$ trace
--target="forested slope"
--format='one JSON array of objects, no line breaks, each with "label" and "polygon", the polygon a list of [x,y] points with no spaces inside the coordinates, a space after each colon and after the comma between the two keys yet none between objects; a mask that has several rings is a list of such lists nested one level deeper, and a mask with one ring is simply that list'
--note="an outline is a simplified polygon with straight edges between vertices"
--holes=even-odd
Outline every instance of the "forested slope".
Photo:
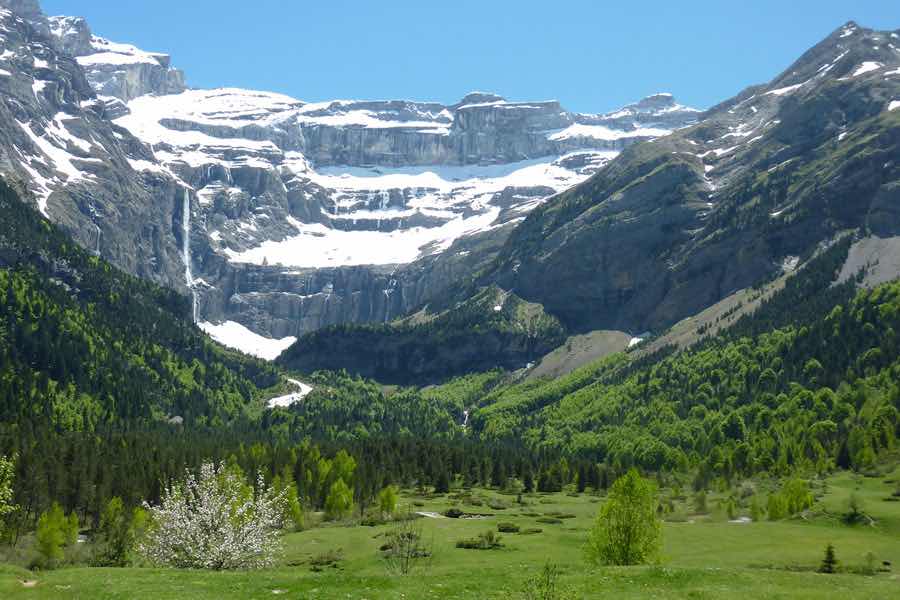
[{"label": "forested slope", "polygon": [[900,355],[900,282],[887,283],[874,289],[856,291],[853,282],[831,285],[848,247],[844,242],[823,255],[806,273],[796,276],[782,291],[760,309],[721,334],[681,353],[644,358],[636,364],[620,354],[553,381],[531,382],[497,389],[482,400],[482,407],[471,415],[472,431],[483,440],[523,439],[528,447],[557,449],[566,454],[589,455],[618,467],[636,465],[649,470],[685,470],[697,467],[701,474],[730,476],[760,472],[786,473],[798,468],[828,469],[837,466],[865,470],[874,464],[878,452],[894,447],[900,424]]},{"label": "forested slope", "polygon": [[191,324],[189,300],[174,292],[125,274],[80,247],[21,201],[4,183],[0,185],[0,418],[4,424],[33,421],[41,427],[91,431],[98,428],[127,427],[172,419],[189,424],[220,425],[238,420],[255,408],[252,401],[260,396],[260,389],[278,383],[277,371],[268,364],[226,351],[213,343]]}]

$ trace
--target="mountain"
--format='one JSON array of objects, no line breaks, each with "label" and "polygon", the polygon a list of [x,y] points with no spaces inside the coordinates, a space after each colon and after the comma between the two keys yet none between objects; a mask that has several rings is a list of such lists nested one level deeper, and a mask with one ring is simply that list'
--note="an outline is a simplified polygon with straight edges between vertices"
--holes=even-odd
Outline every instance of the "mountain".
[{"label": "mountain", "polygon": [[136,166],[153,163],[152,151],[127,131],[110,122],[107,103],[96,96],[78,61],[59,47],[36,3],[21,1],[0,3],[18,12],[0,9],[0,28],[3,34],[0,61],[0,173],[18,190],[30,197],[40,212],[70,232],[80,243],[132,273],[163,284],[183,288],[181,209],[186,188],[161,170],[155,172],[136,170]]},{"label": "mountain", "polygon": [[548,353],[564,341],[564,331],[557,319],[545,313],[539,305],[528,303],[493,286],[483,290],[463,304],[438,314],[418,313],[397,323],[372,325],[343,325],[308,334],[278,357],[277,362],[285,367],[304,372],[346,369],[353,373],[385,383],[419,384],[448,379],[456,375],[499,368],[513,370]]},{"label": "mountain", "polygon": [[281,374],[270,364],[221,348],[191,324],[191,303],[184,295],[122,272],[72,241],[61,229],[45,221],[0,180],[0,330],[0,422],[60,431],[109,431],[168,424],[202,428],[246,423],[262,412],[264,390],[278,386]]},{"label": "mountain", "polygon": [[625,147],[694,122],[699,111],[678,104],[670,95],[660,93],[606,115],[571,113],[554,101],[512,102],[494,94],[473,92],[452,105],[404,100],[305,102],[274,93],[234,89],[191,90],[169,56],[98,37],[82,17],[45,17],[35,0],[2,0],[9,29],[17,32],[4,41],[7,87],[4,129],[17,134],[1,145],[0,171],[34,197],[45,216],[66,227],[80,242],[130,272],[193,293],[197,318],[210,332],[247,331],[257,347],[278,348],[294,337],[329,324],[383,322],[408,314],[490,259],[513,227],[545,199],[588,177]]},{"label": "mountain", "polygon": [[[769,83],[752,87],[700,115],[697,123],[651,141],[630,146],[591,177],[536,207],[514,228],[495,256],[445,297],[432,301],[433,311],[446,310],[487,286],[495,286],[541,307],[573,333],[607,330],[658,333],[737,291],[754,286],[796,269],[838,237],[852,231],[859,240],[851,251],[851,264],[874,263],[884,257],[884,268],[890,271],[900,247],[900,109],[900,43],[897,32],[877,32],[849,23],[833,33]],[[347,336],[347,329],[318,331],[315,345],[303,350],[310,340],[302,337],[287,354],[302,363],[298,357],[329,346],[326,336]],[[358,358],[345,348],[331,367],[352,366]],[[896,277],[898,270],[894,267],[882,280]]]},{"label": "mountain", "polygon": [[630,331],[658,330],[697,312],[735,290],[751,286],[807,259],[816,249],[846,230],[858,231],[861,236],[891,237],[900,234],[897,206],[900,190],[900,113],[895,110],[900,93],[900,43],[897,32],[876,32],[849,23],[821,42],[768,84],[755,86],[704,113],[697,124],[657,140],[629,148],[595,176],[537,208],[510,236],[494,264],[480,277],[543,306],[575,331],[608,328]]}]

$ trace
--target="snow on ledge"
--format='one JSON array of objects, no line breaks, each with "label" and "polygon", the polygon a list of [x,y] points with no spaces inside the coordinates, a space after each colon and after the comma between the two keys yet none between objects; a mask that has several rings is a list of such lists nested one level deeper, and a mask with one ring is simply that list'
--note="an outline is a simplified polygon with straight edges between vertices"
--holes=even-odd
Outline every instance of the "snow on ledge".
[{"label": "snow on ledge", "polygon": [[888,111],[894,111],[892,110],[900,109],[900,100],[894,100],[889,103],[888,107]]},{"label": "snow on ledge", "polygon": [[215,324],[208,322],[202,322],[198,324],[200,328],[216,341],[224,345],[265,360],[273,360],[296,341],[296,337],[290,336],[279,339],[268,338],[250,330],[239,323],[231,321],[226,321],[219,324]]}]

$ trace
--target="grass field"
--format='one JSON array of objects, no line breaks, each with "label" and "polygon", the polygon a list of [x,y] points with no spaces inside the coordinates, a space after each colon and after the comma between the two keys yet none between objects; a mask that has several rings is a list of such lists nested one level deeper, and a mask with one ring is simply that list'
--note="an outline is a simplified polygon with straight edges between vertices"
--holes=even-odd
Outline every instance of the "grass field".
[{"label": "grass field", "polygon": [[[282,564],[266,571],[223,573],[136,568],[122,569],[66,568],[38,574],[13,566],[0,567],[0,598],[142,598],[151,599],[216,598],[366,598],[370,599],[465,598],[520,598],[524,582],[549,561],[559,566],[563,582],[577,598],[783,598],[900,599],[900,502],[888,502],[900,472],[881,478],[862,478],[848,474],[835,475],[821,490],[816,512],[806,520],[731,522],[717,507],[717,496],[709,495],[710,514],[690,515],[690,499],[685,499],[663,526],[664,543],[659,565],[627,568],[590,567],[580,551],[587,531],[602,499],[588,494],[527,495],[519,505],[514,496],[483,490],[473,491],[474,502],[406,493],[402,501],[416,511],[440,513],[454,505],[469,513],[490,514],[480,518],[421,518],[422,536],[434,553],[408,577],[388,572],[378,550],[390,525],[368,526],[326,524],[285,536]],[[851,571],[865,567],[867,553],[895,565],[894,571],[868,575],[849,573],[826,575],[815,573],[826,543],[833,543],[842,566]],[[503,548],[491,550],[456,549],[455,542],[495,528],[500,521],[542,530],[539,534],[503,534]],[[875,525],[846,526],[834,514],[844,511],[851,492],[862,500],[865,512],[875,520]],[[317,571],[311,569],[312,562],[327,563]]]}]

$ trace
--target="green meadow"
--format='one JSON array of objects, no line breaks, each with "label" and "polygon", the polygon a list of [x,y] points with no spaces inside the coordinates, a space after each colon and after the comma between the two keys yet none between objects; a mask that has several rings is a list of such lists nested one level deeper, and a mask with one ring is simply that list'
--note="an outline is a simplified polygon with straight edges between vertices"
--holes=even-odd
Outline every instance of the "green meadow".
[{"label": "green meadow", "polygon": [[[587,564],[581,550],[602,497],[587,493],[528,494],[521,496],[483,489],[461,490],[442,496],[405,489],[400,504],[424,515],[415,521],[430,557],[420,559],[408,576],[390,572],[379,550],[392,524],[325,523],[310,515],[310,529],[285,535],[283,556],[278,567],[260,571],[218,572],[140,568],[111,569],[73,566],[37,573],[12,565],[0,566],[0,598],[182,599],[187,598],[308,598],[312,599],[525,598],[529,580],[549,562],[559,567],[560,585],[574,598],[785,598],[887,599],[900,597],[900,501],[893,501],[900,470],[879,478],[843,473],[813,483],[816,505],[802,516],[782,521],[748,521],[748,510],[740,507],[729,518],[723,505],[725,493],[709,493],[706,513],[697,513],[694,496],[674,483],[661,488],[663,547],[655,564],[641,567],[598,567]],[[497,529],[499,524],[518,526],[520,533],[500,533],[502,547],[488,550],[458,549],[455,542]],[[841,572],[831,575],[816,573],[828,542],[835,546]],[[841,518],[853,493],[867,516],[862,524],[846,525]],[[756,481],[744,484],[762,495],[774,482]],[[463,519],[438,516],[452,508],[464,512]]]}]

